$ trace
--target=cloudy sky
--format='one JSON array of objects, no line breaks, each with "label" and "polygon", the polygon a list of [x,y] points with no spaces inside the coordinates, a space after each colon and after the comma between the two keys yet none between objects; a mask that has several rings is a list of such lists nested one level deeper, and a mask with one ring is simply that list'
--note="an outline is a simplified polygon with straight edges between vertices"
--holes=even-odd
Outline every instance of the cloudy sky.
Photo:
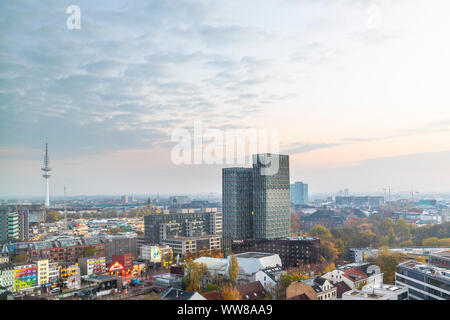
[{"label": "cloudy sky", "polygon": [[[290,154],[291,179],[309,182],[311,192],[334,192],[345,187],[356,192],[381,192],[384,186],[421,192],[450,191],[450,43],[448,39],[450,2],[446,0],[285,0],[143,1],[20,0],[0,2],[0,197],[42,195],[44,190],[41,172],[45,137],[48,137],[52,168],[51,193],[61,195],[65,184],[70,195],[89,194],[123,194],[221,192],[221,165],[174,165],[171,160],[173,130],[193,128],[194,121],[202,121],[205,128],[219,129],[240,128],[275,129],[279,131],[281,151]],[[81,11],[81,28],[70,30],[66,25],[68,5],[77,4]]]}]

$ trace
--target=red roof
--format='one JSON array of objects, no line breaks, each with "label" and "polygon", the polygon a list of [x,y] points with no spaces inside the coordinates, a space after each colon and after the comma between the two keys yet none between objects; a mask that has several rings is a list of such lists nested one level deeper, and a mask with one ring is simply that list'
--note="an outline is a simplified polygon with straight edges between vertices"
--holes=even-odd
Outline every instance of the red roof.
[{"label": "red roof", "polygon": [[344,276],[350,280],[354,282],[367,278],[369,277],[366,274],[359,270],[355,268],[349,268],[343,270],[344,274],[342,275]]},{"label": "red roof", "polygon": [[207,293],[202,293],[202,296],[206,298],[208,300],[223,300],[222,296],[221,295],[217,290],[212,290],[214,291],[205,292]]}]

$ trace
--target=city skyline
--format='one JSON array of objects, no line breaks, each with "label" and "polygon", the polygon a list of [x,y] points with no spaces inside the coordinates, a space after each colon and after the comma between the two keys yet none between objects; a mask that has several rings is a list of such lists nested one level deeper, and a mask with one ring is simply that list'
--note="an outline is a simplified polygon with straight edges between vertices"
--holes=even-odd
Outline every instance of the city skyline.
[{"label": "city skyline", "polygon": [[178,128],[191,129],[194,121],[201,120],[211,129],[244,128],[278,129],[280,133],[280,153],[290,155],[291,181],[306,181],[311,194],[336,192],[345,187],[356,193],[382,193],[385,187],[424,192],[450,192],[450,120],[445,76],[450,70],[450,47],[444,40],[450,23],[445,15],[450,6],[447,1],[436,1],[431,5],[425,1],[315,1],[247,2],[229,1],[201,2],[181,1],[175,5],[166,2],[140,1],[129,3],[117,0],[103,6],[86,1],[77,1],[81,11],[81,30],[69,30],[66,26],[68,1],[44,1],[38,4],[11,2],[0,3],[0,8],[9,14],[0,23],[4,32],[2,36],[0,120],[0,197],[43,197],[44,183],[41,174],[44,138],[48,137],[51,150],[52,166],[51,196],[62,196],[66,184],[69,195],[221,193],[221,170],[228,165],[174,165],[170,159],[172,132]]}]

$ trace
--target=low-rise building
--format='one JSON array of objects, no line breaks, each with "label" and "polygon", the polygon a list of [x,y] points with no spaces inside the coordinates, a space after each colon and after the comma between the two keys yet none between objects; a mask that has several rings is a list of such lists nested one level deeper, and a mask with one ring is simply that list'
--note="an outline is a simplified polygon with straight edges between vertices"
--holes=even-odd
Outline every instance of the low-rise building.
[{"label": "low-rise building", "polygon": [[4,264],[0,265],[0,287],[2,287],[11,292],[15,291],[15,276],[14,267],[13,265],[8,263],[9,264]]},{"label": "low-rise building", "polygon": [[25,263],[23,264],[18,264],[14,266],[14,291],[20,291],[35,287],[38,285],[38,271],[36,263]]},{"label": "low-rise building", "polygon": [[374,264],[370,263],[353,263],[341,266],[329,272],[328,272],[321,276],[333,283],[344,281],[350,288],[355,289],[361,288],[366,285],[383,284],[383,274],[378,266]]},{"label": "low-rise building", "polygon": [[156,263],[161,262],[164,257],[170,255],[173,251],[171,247],[167,245],[165,246],[143,245],[141,248],[141,258],[148,261]]},{"label": "low-rise building", "polygon": [[[265,272],[269,278],[270,277],[267,273],[270,273],[269,269],[274,268],[274,280],[276,276],[276,270],[279,271],[283,265],[278,254],[274,254],[261,252],[246,252],[246,253],[235,254],[239,265],[239,272],[235,281],[239,284],[242,284],[257,281]],[[195,260],[195,262],[205,264],[210,274],[211,278],[228,278],[228,269],[231,259],[231,255],[226,258],[201,257]],[[263,273],[258,272],[263,271]]]},{"label": "low-rise building", "polygon": [[376,285],[366,285],[361,289],[363,290],[353,289],[342,294],[342,300],[408,300],[408,290],[404,287],[385,284],[378,284]]},{"label": "low-rise building", "polygon": [[78,259],[78,263],[82,275],[87,275],[89,276],[95,274],[104,274],[106,271],[106,258],[104,257],[83,257]]},{"label": "low-rise building", "polygon": [[286,290],[286,298],[289,299],[304,294],[308,296],[309,300],[329,300],[337,298],[337,287],[332,284],[331,282],[324,278],[319,276],[319,277],[298,281],[291,283]]},{"label": "low-rise building", "polygon": [[450,249],[449,249],[430,254],[430,256],[429,263],[438,267],[450,269]]}]

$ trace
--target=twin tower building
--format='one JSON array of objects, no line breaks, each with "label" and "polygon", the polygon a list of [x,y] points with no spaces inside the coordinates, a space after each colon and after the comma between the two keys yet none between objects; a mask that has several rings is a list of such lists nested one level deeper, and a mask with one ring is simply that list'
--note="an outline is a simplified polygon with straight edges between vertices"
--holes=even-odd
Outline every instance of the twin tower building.
[{"label": "twin tower building", "polygon": [[[289,166],[289,156],[276,154],[258,154],[252,156],[253,168],[240,167],[226,168],[222,169],[223,232],[224,248],[230,247],[232,240],[285,238],[290,236],[290,189]],[[275,170],[267,170],[275,164]]]}]

